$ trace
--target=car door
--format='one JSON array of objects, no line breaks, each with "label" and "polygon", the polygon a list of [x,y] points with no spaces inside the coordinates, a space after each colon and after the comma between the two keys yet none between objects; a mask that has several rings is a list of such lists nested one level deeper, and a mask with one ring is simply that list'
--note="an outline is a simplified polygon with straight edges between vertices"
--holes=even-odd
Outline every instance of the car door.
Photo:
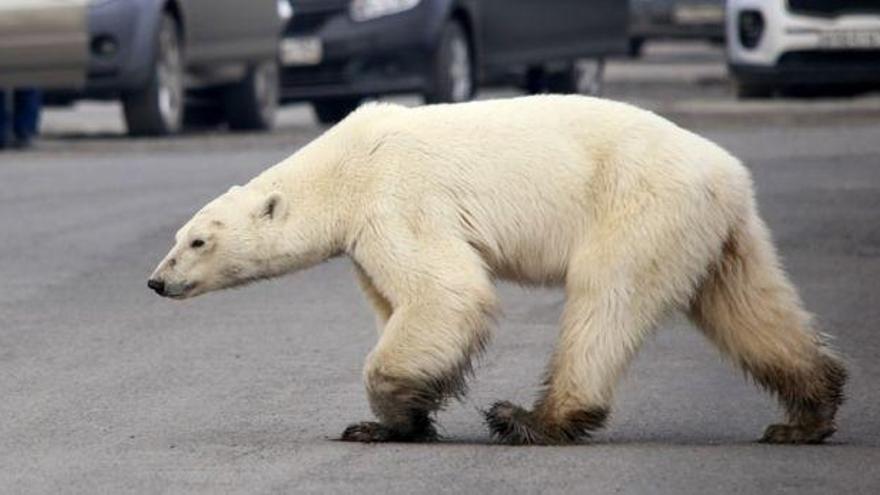
[{"label": "car door", "polygon": [[88,53],[87,0],[1,0],[0,5],[0,87],[29,86],[71,88],[80,86],[84,83],[88,64]]},{"label": "car door", "polygon": [[480,6],[482,29],[482,42],[484,62],[489,66],[505,66],[512,62],[524,58],[523,49],[529,50],[533,45],[532,40],[540,27],[536,25],[542,22],[540,18],[528,18],[534,15],[535,11],[540,9],[540,3],[532,0],[481,0]]},{"label": "car door", "polygon": [[558,36],[552,39],[556,46],[550,47],[557,50],[559,46],[566,46],[581,56],[619,54],[625,54],[628,44],[629,9],[627,1],[619,0],[554,0],[563,6],[558,10],[566,19],[560,18],[556,20],[562,28]]},{"label": "car door", "polygon": [[263,60],[273,57],[277,53],[282,24],[279,14],[278,0],[183,0],[181,3],[184,25],[188,63],[202,65],[212,62],[231,62]]},{"label": "car door", "polygon": [[603,55],[610,53],[622,53],[626,45],[628,13],[628,2],[619,0],[483,0],[483,11],[484,53],[490,65],[507,65],[515,63],[537,63],[582,56]]}]

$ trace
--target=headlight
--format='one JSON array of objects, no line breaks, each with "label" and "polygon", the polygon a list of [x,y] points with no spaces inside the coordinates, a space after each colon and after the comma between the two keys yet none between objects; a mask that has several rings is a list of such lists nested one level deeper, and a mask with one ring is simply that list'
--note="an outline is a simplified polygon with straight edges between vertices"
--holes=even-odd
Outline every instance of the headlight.
[{"label": "headlight", "polygon": [[289,21],[293,14],[293,9],[291,4],[289,0],[277,0],[277,13],[279,18],[283,21]]},{"label": "headlight", "polygon": [[350,14],[353,20],[360,22],[406,11],[415,7],[419,4],[420,0],[353,0],[350,6]]}]

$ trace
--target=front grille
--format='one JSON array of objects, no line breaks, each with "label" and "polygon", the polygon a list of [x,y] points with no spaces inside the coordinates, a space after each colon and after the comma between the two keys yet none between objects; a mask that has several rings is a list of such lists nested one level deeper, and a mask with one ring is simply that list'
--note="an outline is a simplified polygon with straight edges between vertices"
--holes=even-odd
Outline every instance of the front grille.
[{"label": "front grille", "polygon": [[326,62],[317,66],[311,66],[295,67],[284,70],[281,75],[281,83],[282,87],[307,87],[347,83],[350,79],[345,68],[345,62]]},{"label": "front grille", "polygon": [[788,0],[789,7],[792,12],[810,15],[831,16],[837,16],[847,14],[875,14],[880,13],[880,0]]},{"label": "front grille", "polygon": [[828,69],[841,68],[841,69],[857,67],[868,69],[880,68],[880,50],[823,51],[819,50],[811,50],[807,51],[795,51],[786,53],[781,56],[778,63],[779,67],[783,68]]}]

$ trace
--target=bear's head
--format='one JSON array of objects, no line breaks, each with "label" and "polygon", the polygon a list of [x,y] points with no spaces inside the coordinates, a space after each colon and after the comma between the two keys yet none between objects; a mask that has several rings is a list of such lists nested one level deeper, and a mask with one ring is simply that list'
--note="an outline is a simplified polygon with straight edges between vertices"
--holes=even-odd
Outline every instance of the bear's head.
[{"label": "bear's head", "polygon": [[287,199],[281,192],[264,192],[236,186],[206,205],[177,232],[175,245],[157,267],[148,281],[148,286],[162,296],[178,299],[190,298],[204,293],[282,274],[306,262],[301,258],[308,258],[308,247],[296,221],[289,218]]}]

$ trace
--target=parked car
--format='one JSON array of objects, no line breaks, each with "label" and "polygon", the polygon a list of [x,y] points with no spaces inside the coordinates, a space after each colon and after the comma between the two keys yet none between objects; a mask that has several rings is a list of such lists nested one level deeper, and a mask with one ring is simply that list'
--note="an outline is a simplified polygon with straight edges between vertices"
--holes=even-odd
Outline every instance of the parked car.
[{"label": "parked car", "polygon": [[282,70],[281,93],[284,102],[310,101],[321,122],[335,122],[357,107],[364,98],[393,93],[420,92],[426,102],[460,102],[473,97],[479,85],[508,81],[513,78],[530,91],[570,92],[597,89],[597,78],[601,77],[601,64],[578,63],[579,59],[596,59],[611,54],[625,53],[627,40],[627,5],[619,0],[290,0],[294,13],[285,30],[281,51]]},{"label": "parked car", "polygon": [[725,36],[724,17],[724,0],[630,0],[631,13],[629,54],[634,57],[639,55],[646,40],[662,38],[685,39],[703,39],[715,42],[723,42]]},{"label": "parked car", "polygon": [[805,94],[820,93],[825,89],[857,90],[880,87],[880,2],[875,0],[730,0],[727,7],[728,55],[729,66],[740,97],[769,97],[780,91]]},{"label": "parked car", "polygon": [[86,12],[87,0],[1,0],[0,5],[0,89],[22,86],[61,87],[79,86],[84,83],[88,58]]},{"label": "parked car", "polygon": [[88,6],[89,52],[87,79],[83,90],[51,93],[50,100],[89,98],[121,100],[129,133],[136,135],[163,135],[177,133],[185,122],[201,125],[225,122],[233,129],[266,129],[273,125],[278,98],[278,48],[284,13],[290,9],[284,0],[91,0]]}]

